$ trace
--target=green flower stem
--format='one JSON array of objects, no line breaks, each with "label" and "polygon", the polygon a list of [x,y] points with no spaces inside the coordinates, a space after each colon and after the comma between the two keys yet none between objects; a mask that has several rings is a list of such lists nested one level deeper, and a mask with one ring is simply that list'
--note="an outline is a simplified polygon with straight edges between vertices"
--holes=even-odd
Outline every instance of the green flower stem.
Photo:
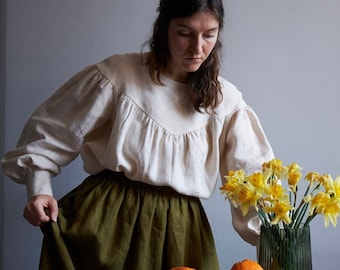
[{"label": "green flower stem", "polygon": [[257,211],[257,212],[262,224],[265,226],[270,226],[270,220],[265,213],[261,210]]},{"label": "green flower stem", "polygon": [[301,224],[307,210],[308,209],[309,203],[307,204],[303,204],[303,205],[300,211],[298,212],[297,213],[296,217],[293,219],[296,220],[293,225],[293,226],[297,228],[300,227]]},{"label": "green flower stem", "polygon": [[304,225],[304,227],[307,227],[309,224],[317,214],[314,210],[314,213],[308,217]]}]

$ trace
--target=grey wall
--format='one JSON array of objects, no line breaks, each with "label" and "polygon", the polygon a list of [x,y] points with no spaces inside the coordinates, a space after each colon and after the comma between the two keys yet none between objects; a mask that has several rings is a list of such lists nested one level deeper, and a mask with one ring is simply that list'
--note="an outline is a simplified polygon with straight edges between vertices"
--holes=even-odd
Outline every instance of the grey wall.
[{"label": "grey wall", "polygon": [[[224,43],[224,58],[222,74],[239,87],[245,98],[258,114],[276,153],[286,163],[297,161],[304,169],[304,173],[313,170],[340,176],[340,118],[338,108],[340,97],[340,0],[224,0],[226,9],[226,28],[223,35]],[[148,36],[158,0],[119,0],[47,1],[39,0],[25,1],[13,0],[0,4],[6,13],[1,12],[1,47],[6,51],[6,63],[1,53],[0,73],[1,79],[1,105],[0,118],[3,124],[0,130],[0,151],[3,137],[5,150],[13,148],[25,122],[34,109],[60,86],[67,79],[81,68],[114,53],[137,51]],[[37,269],[42,234],[23,220],[22,212],[26,199],[25,188],[6,178],[0,182],[4,211],[0,219],[4,223],[1,234],[3,255],[2,270],[28,270]],[[240,239],[232,229],[230,221],[229,207],[217,190],[212,198],[204,202],[214,231],[222,269],[230,269],[232,263],[247,257],[255,259],[255,250]],[[312,222],[313,269],[332,269],[340,264],[340,225],[336,228],[325,228],[321,217]],[[81,181],[84,175],[81,171],[81,165],[78,159],[54,180],[55,194],[58,198]],[[3,121],[1,112],[4,108],[5,113]]]},{"label": "grey wall", "polygon": [[[4,107],[5,103],[5,46],[6,12],[6,1],[0,1],[0,124],[1,122],[0,129],[0,153],[3,153],[4,149],[4,117],[5,111]],[[1,242],[0,251],[0,264],[2,267],[3,257],[3,234],[4,204],[4,175],[0,173],[0,244]]]}]

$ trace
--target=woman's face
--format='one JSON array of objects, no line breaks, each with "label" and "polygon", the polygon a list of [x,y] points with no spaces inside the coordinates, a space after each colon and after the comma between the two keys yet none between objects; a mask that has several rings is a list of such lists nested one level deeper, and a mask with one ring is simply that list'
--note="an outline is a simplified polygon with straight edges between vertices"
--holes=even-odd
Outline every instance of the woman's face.
[{"label": "woman's face", "polygon": [[170,21],[168,32],[168,43],[170,54],[170,58],[167,66],[163,73],[174,80],[181,82],[185,82],[189,72],[194,72],[198,70],[201,65],[207,58],[213,49],[217,41],[219,33],[219,23],[216,17],[208,11],[203,11],[197,13],[190,17],[175,18]]}]

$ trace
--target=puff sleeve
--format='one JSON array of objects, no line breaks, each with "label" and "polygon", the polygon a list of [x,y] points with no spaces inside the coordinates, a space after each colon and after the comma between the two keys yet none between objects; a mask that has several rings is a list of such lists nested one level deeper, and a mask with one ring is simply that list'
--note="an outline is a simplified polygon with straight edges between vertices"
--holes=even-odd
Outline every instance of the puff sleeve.
[{"label": "puff sleeve", "polygon": [[[262,163],[266,161],[271,160],[274,156],[272,149],[267,139],[257,116],[253,110],[247,105],[245,107],[237,111],[228,118],[227,117],[224,132],[224,137],[221,161],[221,176],[225,175],[230,170],[244,169],[247,174],[261,170]],[[260,223],[255,209],[251,209],[247,215],[243,216],[239,208],[236,208],[231,204],[232,222],[234,228],[244,240],[253,245],[257,244],[258,238],[260,231]]]},{"label": "puff sleeve", "polygon": [[52,192],[50,180],[51,176],[59,174],[61,167],[66,165],[76,158],[79,153],[84,137],[93,130],[101,126],[108,120],[110,107],[109,105],[112,101],[112,86],[106,78],[101,75],[95,66],[89,66],[78,73],[67,82],[53,95],[34,112],[27,122],[15,149],[6,153],[1,161],[5,173],[17,183],[26,184],[29,198],[38,194],[47,194],[52,195]]}]

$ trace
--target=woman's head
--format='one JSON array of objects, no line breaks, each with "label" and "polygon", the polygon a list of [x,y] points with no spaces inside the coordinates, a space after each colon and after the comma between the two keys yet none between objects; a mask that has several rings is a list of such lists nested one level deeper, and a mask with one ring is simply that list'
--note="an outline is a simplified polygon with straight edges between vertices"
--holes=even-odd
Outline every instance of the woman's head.
[{"label": "woman's head", "polygon": [[209,11],[200,11],[189,17],[173,18],[170,22],[168,29],[168,42],[169,56],[167,60],[167,64],[162,71],[163,74],[179,82],[186,82],[189,74],[197,71],[204,62],[208,59],[218,40],[219,34],[219,23],[215,16]]},{"label": "woman's head", "polygon": [[[171,20],[186,17],[190,17],[199,12],[207,11],[214,16],[218,22],[220,31],[223,27],[224,11],[223,5],[221,0],[161,0],[158,10],[159,14],[154,24],[153,36],[150,41],[151,52],[153,52],[155,59],[159,66],[158,68],[163,69],[168,63],[170,55],[168,40],[168,32]],[[219,37],[216,43],[218,51],[221,47],[221,43]]]},{"label": "woman's head", "polygon": [[[221,0],[161,0],[158,9],[159,14],[154,24],[153,34],[149,42],[151,51],[149,59],[150,71],[151,76],[160,82],[160,73],[165,71],[178,60],[182,60],[178,57],[181,50],[185,53],[185,57],[196,56],[201,59],[201,53],[193,48],[195,46],[189,44],[189,38],[185,42],[185,38],[180,36],[187,34],[192,35],[191,41],[200,36],[203,43],[202,49],[203,61],[197,64],[197,68],[182,69],[182,71],[187,71],[186,82],[190,85],[196,110],[202,107],[206,108],[210,107],[214,108],[218,103],[218,96],[221,88],[217,79],[219,71],[220,61],[220,53],[221,47],[220,32],[223,27],[224,13],[223,5]],[[175,65],[173,70],[181,70],[183,65]]]}]

